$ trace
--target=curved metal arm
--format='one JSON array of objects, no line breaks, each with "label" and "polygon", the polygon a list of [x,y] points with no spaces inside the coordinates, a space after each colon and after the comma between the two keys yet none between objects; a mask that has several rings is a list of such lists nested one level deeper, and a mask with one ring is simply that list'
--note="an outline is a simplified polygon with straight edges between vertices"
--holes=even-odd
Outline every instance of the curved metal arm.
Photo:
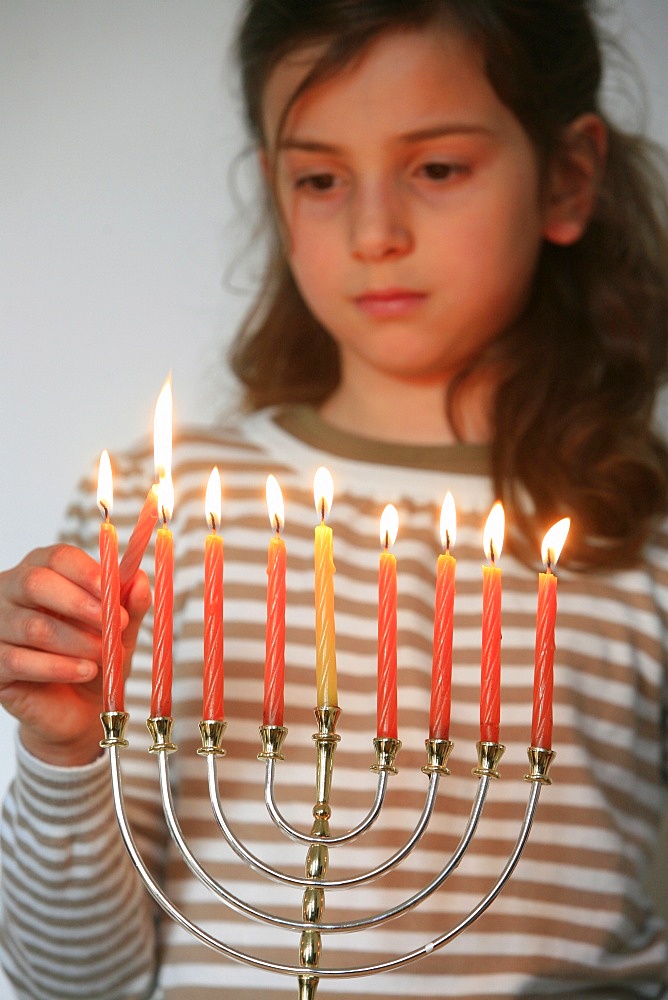
[{"label": "curved metal arm", "polygon": [[298,931],[302,931],[309,928],[310,924],[300,921],[290,920],[256,908],[248,904],[232,893],[210,875],[197,860],[192,853],[183,835],[176,815],[168,772],[168,756],[164,753],[159,753],[159,774],[161,795],[164,813],[169,832],[187,866],[200,881],[234,911],[256,920]]},{"label": "curved metal arm", "polygon": [[[481,778],[466,827],[457,847],[444,867],[425,887],[394,908],[352,921],[318,924],[318,930],[325,932],[340,933],[376,927],[403,914],[416,906],[438,889],[459,864],[475,833],[482,811],[490,779],[487,775]],[[233,909],[254,919],[265,920],[275,925],[296,930],[313,929],[310,924],[279,917],[257,909],[239,899],[209,875],[192,854],[181,832],[175,812],[169,779],[167,754],[161,754],[159,763],[161,793],[168,828],[187,865],[195,875]],[[427,805],[412,837],[403,849],[378,868],[361,875],[337,882],[291,876],[263,865],[234,838],[234,842],[239,848],[241,859],[252,865],[256,862],[261,866],[258,870],[283,883],[307,887],[344,888],[351,884],[360,884],[378,877],[396,865],[416,843],[427,824],[433,808],[428,796]],[[430,775],[429,791],[435,796],[439,775]]]},{"label": "curved metal arm", "polygon": [[359,825],[342,835],[320,837],[298,831],[287,822],[279,811],[275,801],[274,788],[276,759],[267,759],[266,763],[265,780],[265,802],[267,810],[276,826],[288,837],[292,840],[310,845],[316,843],[328,846],[350,842],[357,838],[371,827],[379,815],[384,799],[387,787],[388,771],[379,772],[375,799],[369,812]]},{"label": "curved metal arm", "polygon": [[[234,948],[217,939],[193,923],[169,900],[146,867],[137,849],[128,824],[123,801],[118,746],[110,746],[110,768],[114,803],[120,831],[127,851],[146,888],[154,899],[168,915],[196,938],[213,950],[230,958],[256,968],[292,976],[301,976],[305,973],[302,966],[286,965],[265,960]],[[484,912],[497,896],[516,867],[529,835],[541,787],[540,782],[533,782],[525,817],[514,849],[498,880],[484,899],[457,926],[419,948],[386,962],[367,966],[357,966],[335,969],[317,967],[318,978],[347,978],[359,977],[397,969],[423,957],[440,948],[462,932]],[[484,777],[480,783],[476,802],[484,798],[483,789],[489,783]],[[320,925],[321,930],[329,929],[324,925]]]},{"label": "curved metal arm", "polygon": [[[425,804],[422,813],[412,834],[403,847],[378,867],[366,873],[339,880],[322,880],[286,875],[261,861],[246,848],[233,833],[225,816],[221,801],[217,775],[217,757],[211,754],[207,759],[210,800],[215,817],[228,843],[234,852],[251,867],[274,881],[285,882],[293,886],[310,887],[320,887],[328,889],[340,889],[362,884],[376,879],[396,867],[414,848],[425,831],[434,808],[439,779],[439,773],[430,774]],[[309,842],[321,843],[318,838],[308,838]],[[322,837],[322,843],[326,845],[332,841]]]}]

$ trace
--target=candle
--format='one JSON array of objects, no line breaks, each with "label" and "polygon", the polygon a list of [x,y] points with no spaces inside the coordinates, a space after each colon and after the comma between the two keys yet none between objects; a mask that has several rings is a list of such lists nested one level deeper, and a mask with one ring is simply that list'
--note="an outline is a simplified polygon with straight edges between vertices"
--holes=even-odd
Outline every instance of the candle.
[{"label": "candle", "polygon": [[484,552],[491,564],[483,567],[483,594],[482,639],[480,718],[480,741],[498,743],[500,718],[501,624],[501,570],[494,564],[501,554],[504,532],[504,512],[500,503],[496,503],[491,510],[484,531]]},{"label": "candle", "polygon": [[167,525],[172,509],[170,498],[173,493],[171,477],[164,477],[160,480],[158,493],[160,510],[163,522],[157,533],[155,553],[154,616],[151,717],[169,717],[171,713],[173,614],[173,580],[174,560],[173,537]]},{"label": "candle", "polygon": [[452,669],[453,623],[456,561],[449,552],[455,541],[456,531],[456,511],[452,494],[447,492],[441,510],[440,531],[441,539],[445,552],[439,555],[437,563],[432,671],[432,678],[429,733],[430,739],[448,739],[450,726]]},{"label": "candle", "polygon": [[140,567],[143,556],[153,533],[158,517],[158,484],[153,484],[150,489],[145,500],[134,528],[120,562],[120,602],[124,605],[135,576]]},{"label": "candle", "polygon": [[265,659],[263,725],[282,726],[284,717],[285,626],[286,592],[286,548],[280,534],[284,524],[284,506],[280,487],[275,477],[270,474],[266,484],[266,497],[270,523],[275,530],[268,547],[267,575],[268,579],[267,589],[266,652]]},{"label": "candle", "polygon": [[203,720],[222,721],[224,717],[223,633],[223,539],[217,533],[221,518],[221,480],[218,468],[213,468],[209,478],[206,492],[205,509],[205,518],[212,528],[205,541],[204,578],[204,645]]},{"label": "candle", "polygon": [[154,425],[154,449],[156,470],[158,474],[158,511],[163,523],[157,533],[155,552],[154,617],[151,711],[151,717],[170,717],[171,713],[173,615],[173,579],[174,559],[173,538],[167,523],[173,512],[174,494],[171,473],[172,445],[172,411],[171,386],[168,379],[161,393],[156,406]]},{"label": "candle", "polygon": [[536,635],[531,746],[551,750],[552,732],[553,668],[554,664],[556,611],[557,607],[557,579],[552,570],[560,555],[570,527],[570,518],[564,518],[551,527],[544,538],[541,551],[542,559],[547,571],[539,574]]},{"label": "candle", "polygon": [[314,479],[314,497],[316,509],[322,521],[315,529],[314,555],[315,575],[315,613],[316,670],[317,708],[337,707],[337,693],[333,578],[335,570],[333,559],[333,534],[331,528],[325,524],[325,518],[331,507],[333,496],[333,483],[331,475],[327,469],[321,467],[316,473]]},{"label": "candle", "polygon": [[397,738],[397,576],[396,559],[389,549],[396,539],[398,528],[398,514],[395,506],[389,505],[383,511],[380,523],[380,540],[383,547],[379,560],[378,647],[377,731],[377,737]]},{"label": "candle", "polygon": [[102,642],[103,707],[106,712],[124,711],[123,651],[121,635],[120,596],[117,535],[110,518],[113,499],[113,484],[111,467],[108,451],[103,451],[99,465],[97,501],[105,519],[100,527],[99,540],[101,575],[101,620]]}]

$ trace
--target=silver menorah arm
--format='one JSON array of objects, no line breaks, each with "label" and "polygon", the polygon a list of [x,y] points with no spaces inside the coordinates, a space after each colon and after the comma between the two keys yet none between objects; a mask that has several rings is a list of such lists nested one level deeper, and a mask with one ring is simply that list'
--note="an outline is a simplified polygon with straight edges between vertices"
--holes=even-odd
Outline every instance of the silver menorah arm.
[{"label": "silver menorah arm", "polygon": [[[209,775],[209,793],[215,817],[227,841],[236,854],[257,871],[274,880],[304,887],[313,886],[331,889],[341,889],[359,885],[375,880],[397,866],[414,848],[425,831],[433,811],[438,785],[438,776],[430,776],[425,805],[414,831],[406,842],[397,852],[376,868],[365,873],[337,880],[326,880],[288,875],[268,865],[247,850],[234,834],[226,818],[221,797],[215,759],[210,759],[208,771]],[[329,837],[313,835],[303,839],[309,844],[317,844],[321,846],[335,845],[350,838]]]},{"label": "silver menorah arm", "polygon": [[[227,841],[236,854],[251,867],[270,879],[296,886],[341,889],[375,880],[397,866],[416,845],[424,832],[433,811],[440,771],[427,765],[422,769],[430,774],[426,803],[415,830],[403,847],[382,864],[366,873],[340,880],[321,880],[297,877],[268,866],[249,851],[234,834],[225,816],[220,795],[217,769],[219,753],[207,753],[209,791],[213,812]],[[305,929],[309,925],[296,921],[291,921],[253,908],[232,894],[210,876],[193,855],[183,835],[175,812],[169,776],[169,753],[174,746],[171,740],[172,720],[165,718],[151,720],[151,731],[156,738],[151,749],[155,754],[157,746],[166,751],[159,754],[159,775],[162,803],[168,829],[184,860],[192,872],[236,911],[256,919],[263,919],[274,924],[295,929]],[[468,824],[461,841],[452,858],[439,875],[416,900],[418,902],[437,888],[458,863],[473,835],[483,804],[487,785],[485,779],[481,778],[480,786]],[[375,925],[401,913],[415,904],[411,901],[396,910],[352,922],[321,925],[321,929],[329,931],[355,930]],[[337,838],[323,838],[322,843],[337,842]],[[316,837],[310,837],[308,843],[320,843]],[[266,767],[274,766],[274,760],[267,760]]]},{"label": "silver menorah arm", "polygon": [[386,793],[389,776],[389,771],[379,771],[374,801],[368,813],[358,825],[345,833],[339,835],[320,838],[315,837],[310,833],[305,833],[297,829],[284,818],[276,802],[275,795],[276,758],[264,758],[259,754],[259,759],[266,759],[265,780],[265,803],[267,810],[275,825],[279,829],[291,840],[308,845],[316,841],[325,843],[331,846],[339,844],[350,843],[368,831],[379,817]]},{"label": "silver menorah arm", "polygon": [[[437,951],[468,928],[495,900],[517,865],[530,832],[542,784],[549,784],[548,771],[554,755],[551,750],[529,747],[530,772],[525,776],[532,785],[518,839],[501,873],[489,892],[457,925],[418,948],[380,963],[334,968],[320,966],[320,932],[345,932],[377,927],[415,907],[440,886],[461,861],[475,833],[491,779],[498,776],[498,762],[504,749],[500,744],[478,743],[478,785],[467,826],[449,861],[428,885],[390,910],[354,921],[326,924],[322,918],[325,888],[345,887],[398,864],[420,836],[432,811],[440,774],[447,773],[448,741],[427,741],[428,761],[423,770],[430,776],[425,808],[412,835],[401,850],[376,870],[338,883],[325,879],[328,847],[328,825],[332,759],[337,740],[332,738],[336,717],[321,714],[319,732],[314,737],[318,746],[315,817],[306,864],[307,878],[298,879],[278,873],[294,886],[305,886],[302,921],[290,921],[251,907],[224,888],[205,871],[192,854],[180,830],[169,785],[168,757],[176,748],[171,739],[172,719],[148,719],[153,741],[150,751],[158,756],[161,793],[169,832],[192,872],[230,908],[250,918],[302,932],[298,965],[272,962],[233,947],[217,939],[186,917],[170,900],[145,865],[135,845],[124,807],[120,762],[120,748],[127,745],[124,734],[127,717],[125,713],[102,713],[105,736],[101,745],[108,747],[114,805],[121,835],[130,858],[149,893],[166,914],[206,946],[231,959],[259,969],[298,978],[299,1000],[314,1000],[319,979],[355,978],[398,969]],[[208,776],[214,814],[222,810],[217,774],[217,758],[225,753],[220,744],[225,723],[217,723],[214,735],[208,723],[202,725],[202,752],[207,756]],[[392,771],[398,741],[384,742],[377,749],[381,769]],[[245,861],[248,853],[236,839]],[[275,872],[266,866],[270,878]],[[266,764],[273,770],[273,759]]]}]

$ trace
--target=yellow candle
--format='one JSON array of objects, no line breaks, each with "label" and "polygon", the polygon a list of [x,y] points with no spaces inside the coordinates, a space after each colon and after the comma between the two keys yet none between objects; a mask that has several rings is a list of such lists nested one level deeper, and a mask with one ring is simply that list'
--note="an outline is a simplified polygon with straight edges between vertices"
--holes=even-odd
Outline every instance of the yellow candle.
[{"label": "yellow candle", "polygon": [[334,611],[334,590],[333,533],[324,520],[331,506],[333,491],[332,477],[328,470],[321,468],[316,473],[314,480],[314,496],[316,508],[322,521],[315,529],[314,556],[315,574],[315,611],[317,708],[338,706],[337,689]]}]

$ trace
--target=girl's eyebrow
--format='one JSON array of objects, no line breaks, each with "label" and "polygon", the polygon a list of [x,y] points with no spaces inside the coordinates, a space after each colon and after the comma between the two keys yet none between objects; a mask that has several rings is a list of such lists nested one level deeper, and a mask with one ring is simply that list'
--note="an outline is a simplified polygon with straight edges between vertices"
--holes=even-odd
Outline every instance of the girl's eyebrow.
[{"label": "girl's eyebrow", "polygon": [[481,124],[461,122],[440,124],[410,131],[399,136],[399,140],[406,143],[417,142],[454,134],[472,134],[491,135],[491,129]]},{"label": "girl's eyebrow", "polygon": [[[492,134],[488,127],[473,123],[453,123],[451,124],[441,124],[414,130],[398,135],[395,140],[401,144],[409,144],[452,135],[471,134],[488,136]],[[278,145],[279,151],[288,150],[294,150],[319,153],[340,154],[344,152],[344,147],[318,140],[289,136],[285,136]]]}]

